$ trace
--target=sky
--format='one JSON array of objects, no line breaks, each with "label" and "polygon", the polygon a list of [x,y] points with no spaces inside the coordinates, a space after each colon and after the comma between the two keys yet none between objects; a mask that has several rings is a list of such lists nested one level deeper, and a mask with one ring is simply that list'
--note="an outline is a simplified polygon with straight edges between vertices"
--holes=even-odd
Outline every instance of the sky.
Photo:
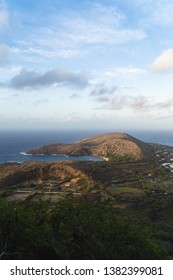
[{"label": "sky", "polygon": [[105,129],[123,131],[128,129],[139,130],[171,130],[173,121],[173,4],[173,0],[81,0],[0,0],[0,129]]}]

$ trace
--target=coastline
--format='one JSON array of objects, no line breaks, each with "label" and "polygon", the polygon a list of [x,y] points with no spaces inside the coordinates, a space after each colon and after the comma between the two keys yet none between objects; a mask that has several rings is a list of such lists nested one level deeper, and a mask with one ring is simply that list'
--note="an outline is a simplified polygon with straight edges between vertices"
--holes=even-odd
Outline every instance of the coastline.
[{"label": "coastline", "polygon": [[105,161],[109,161],[109,158],[105,157],[102,156],[101,158]]},{"label": "coastline", "polygon": [[[1,134],[0,145],[0,163],[11,162],[19,162],[21,163],[29,160],[29,156],[32,159],[33,155],[26,152],[32,149],[32,147],[40,147],[45,144],[48,145],[55,142],[64,143],[72,143],[78,139],[92,135],[93,132],[89,133],[83,133],[78,130],[78,133],[64,132],[54,131],[51,133],[44,132],[40,132],[36,133],[35,131],[31,131],[27,132],[19,131],[15,135],[13,131],[8,131]],[[145,131],[141,133],[139,132],[134,133],[131,132],[133,136],[138,137],[142,141],[144,141],[149,144],[159,147],[159,146],[163,147],[165,146],[167,150],[173,148],[173,132],[164,134],[161,132],[152,134]],[[62,155],[50,155],[52,159],[46,159],[47,155],[42,155],[40,154],[36,156],[36,161],[40,157],[39,161],[44,161],[44,159],[48,161],[59,160],[55,158]],[[104,157],[99,156],[105,161],[109,161],[108,157]],[[67,160],[62,156],[61,160]],[[10,140],[13,139],[13,142]]]}]

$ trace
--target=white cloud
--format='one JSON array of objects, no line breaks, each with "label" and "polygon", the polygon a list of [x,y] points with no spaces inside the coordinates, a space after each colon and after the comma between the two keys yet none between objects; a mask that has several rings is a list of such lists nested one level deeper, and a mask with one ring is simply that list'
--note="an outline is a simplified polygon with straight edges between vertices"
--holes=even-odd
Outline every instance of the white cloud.
[{"label": "white cloud", "polygon": [[145,69],[137,68],[130,66],[132,67],[122,67],[116,68],[116,72],[126,75],[129,75],[142,74],[146,73],[146,70]]},{"label": "white cloud", "polygon": [[165,100],[160,102],[156,103],[156,107],[162,109],[168,109],[172,107],[173,105],[173,98],[169,98]]},{"label": "white cloud", "polygon": [[131,108],[137,112],[143,111],[147,111],[151,109],[151,107],[153,107],[152,103],[151,102],[151,98],[146,96],[139,96],[131,98],[129,105]]},{"label": "white cloud", "polygon": [[168,49],[163,51],[162,52],[159,56],[158,56],[150,67],[151,69],[152,70],[156,72],[168,72],[173,71],[173,49]]},{"label": "white cloud", "polygon": [[120,93],[117,94],[112,97],[104,104],[103,103],[102,109],[111,110],[120,110],[128,107],[129,106],[128,103],[129,105],[130,96]]},{"label": "white cloud", "polygon": [[[137,28],[123,27],[125,16],[115,9],[115,7],[90,3],[87,7],[87,13],[86,10],[75,11],[71,10],[60,16],[56,10],[57,16],[53,15],[51,19],[48,19],[45,26],[40,27],[40,24],[34,24],[29,31],[25,25],[22,32],[23,40],[16,40],[16,45],[12,47],[12,52],[20,54],[20,53],[24,53],[27,55],[35,55],[49,58],[58,57],[68,58],[86,54],[90,49],[93,46],[100,44],[103,46],[114,46],[120,44],[128,43],[130,41],[136,41],[146,39],[146,33],[142,30]],[[24,35],[27,34],[27,37]]]},{"label": "white cloud", "polygon": [[[80,50],[78,49],[57,49],[49,48],[51,47],[47,45],[45,49],[44,48],[40,46],[34,47],[35,46],[30,47],[27,42],[23,43],[23,48],[17,47],[13,47],[10,49],[12,54],[22,54],[29,55],[42,56],[48,58],[60,57],[64,58],[75,57],[81,54]],[[40,41],[37,41],[37,46],[39,42]],[[18,42],[19,44],[21,43],[19,42]]]},{"label": "white cloud", "polygon": [[73,14],[67,18],[62,18],[61,20],[63,28],[65,32],[64,34],[66,38],[76,44],[98,44],[98,43],[115,45],[128,42],[132,40],[141,40],[146,38],[146,34],[142,30],[135,28],[123,28],[123,24],[125,20],[125,15],[116,10],[116,8],[112,6],[104,6],[100,4],[94,4],[89,7],[88,13],[85,11],[82,12],[82,14]]},{"label": "white cloud", "polygon": [[130,66],[128,67],[119,67],[112,69],[110,69],[104,72],[104,76],[108,77],[109,78],[116,78],[121,75],[122,76],[129,76],[142,75],[146,73],[147,71],[145,69],[141,68],[133,67],[134,66]]},{"label": "white cloud", "polygon": [[101,107],[100,107],[96,109],[111,110],[115,111],[120,110],[132,110],[135,114],[139,114],[139,115],[143,114],[147,115],[152,114],[156,115],[171,112],[173,109],[173,97],[169,98],[160,100],[161,101],[156,101],[154,97],[150,95],[132,95],[119,92],[117,92],[112,96],[106,95],[108,96],[99,96],[94,100],[99,103],[97,104],[102,103]]}]

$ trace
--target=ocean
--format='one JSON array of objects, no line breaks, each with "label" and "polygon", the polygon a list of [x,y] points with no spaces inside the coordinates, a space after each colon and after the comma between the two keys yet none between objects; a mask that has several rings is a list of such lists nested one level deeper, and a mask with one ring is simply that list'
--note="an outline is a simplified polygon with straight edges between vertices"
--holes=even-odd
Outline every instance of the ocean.
[{"label": "ocean", "polygon": [[[101,158],[88,156],[80,157],[75,157],[59,155],[54,155],[50,156],[44,155],[38,155],[32,156],[26,155],[23,153],[33,148],[39,147],[43,145],[58,143],[72,143],[83,138],[103,133],[108,133],[114,131],[86,130],[68,130],[70,131],[56,130],[37,131],[13,130],[8,131],[2,130],[4,131],[0,131],[0,163],[7,162],[18,162],[22,163],[28,161],[46,161],[69,160],[81,160],[98,161],[102,160]],[[169,131],[134,131],[123,131],[145,142],[159,143],[162,144],[173,146],[173,132]]]}]

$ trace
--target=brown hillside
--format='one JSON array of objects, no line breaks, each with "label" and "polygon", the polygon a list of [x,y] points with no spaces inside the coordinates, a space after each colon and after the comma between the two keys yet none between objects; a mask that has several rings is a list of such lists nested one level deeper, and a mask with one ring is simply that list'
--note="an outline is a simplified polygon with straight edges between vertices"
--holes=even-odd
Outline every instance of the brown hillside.
[{"label": "brown hillside", "polygon": [[153,149],[150,145],[139,140],[127,134],[123,133],[111,133],[107,134],[99,135],[83,139],[72,144],[58,144],[48,145],[28,151],[28,154],[62,154],[74,156],[83,156],[87,155],[103,157],[110,159],[118,156],[123,157],[128,156],[135,160],[139,160],[145,158],[150,158],[153,153]]},{"label": "brown hillside", "polygon": [[47,180],[65,181],[73,179],[83,178],[87,178],[87,176],[82,172],[78,169],[74,167],[70,161],[63,162],[59,161],[60,162],[50,162],[52,163],[44,162],[27,162],[17,166],[17,168],[15,168],[15,164],[9,165],[7,170],[7,166],[5,169],[1,164],[0,169],[0,171],[4,173],[4,176],[0,176],[0,188],[4,188],[8,187],[25,182],[29,182],[36,181],[43,182]]}]

